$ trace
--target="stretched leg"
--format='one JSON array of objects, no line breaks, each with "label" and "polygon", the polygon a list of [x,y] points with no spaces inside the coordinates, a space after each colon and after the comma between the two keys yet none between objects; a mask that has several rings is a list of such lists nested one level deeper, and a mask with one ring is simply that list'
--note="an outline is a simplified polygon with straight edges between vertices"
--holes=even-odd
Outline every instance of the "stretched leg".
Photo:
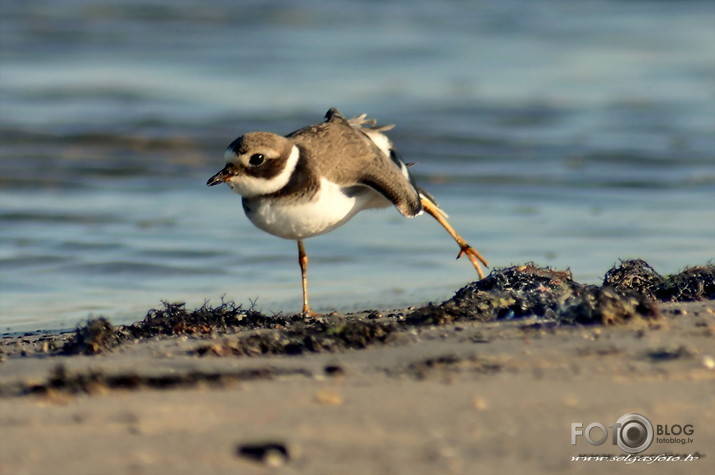
[{"label": "stretched leg", "polygon": [[307,275],[308,257],[305,250],[302,240],[297,240],[299,255],[299,263],[301,270],[302,283],[303,301],[303,308],[302,313],[306,316],[317,316],[317,314],[310,309],[308,301],[307,280]]},{"label": "stretched leg", "polygon": [[454,229],[449,223],[446,218],[446,214],[431,200],[421,194],[421,202],[423,209],[437,220],[446,230],[452,237],[460,247],[460,251],[457,258],[460,258],[463,254],[467,256],[474,266],[480,278],[484,278],[484,274],[480,262],[485,266],[489,267],[486,259],[475,249],[470,246]]}]

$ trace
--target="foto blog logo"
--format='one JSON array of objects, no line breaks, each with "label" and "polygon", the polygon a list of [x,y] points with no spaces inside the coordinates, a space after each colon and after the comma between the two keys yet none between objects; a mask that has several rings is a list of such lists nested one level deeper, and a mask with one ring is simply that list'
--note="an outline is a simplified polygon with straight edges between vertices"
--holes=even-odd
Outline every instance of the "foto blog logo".
[{"label": "foto blog logo", "polygon": [[[624,452],[630,454],[638,454],[648,449],[653,442],[654,434],[654,429],[652,423],[645,416],[635,413],[630,413],[622,416],[614,423],[608,424],[612,435],[612,444],[617,446]],[[605,425],[598,422],[589,423],[584,429],[582,422],[571,423],[571,445],[576,445],[577,437],[583,436],[590,445],[599,446],[605,443],[608,438],[609,432]]]}]

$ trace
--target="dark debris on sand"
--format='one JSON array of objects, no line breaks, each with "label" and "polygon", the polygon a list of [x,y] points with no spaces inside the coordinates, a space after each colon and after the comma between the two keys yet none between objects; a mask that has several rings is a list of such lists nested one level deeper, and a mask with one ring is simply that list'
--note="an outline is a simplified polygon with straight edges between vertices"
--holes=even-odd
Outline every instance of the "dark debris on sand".
[{"label": "dark debris on sand", "polygon": [[251,309],[246,310],[232,302],[224,302],[216,307],[203,306],[190,311],[182,304],[163,302],[163,308],[150,310],[144,320],[133,324],[115,327],[103,317],[93,319],[76,329],[75,333],[59,351],[63,354],[97,354],[111,349],[125,342],[167,336],[194,335],[194,336],[239,333],[239,338],[235,341],[209,345],[197,349],[198,354],[253,356],[263,354],[299,354],[315,352],[331,352],[343,349],[360,349],[386,340],[389,335],[399,329],[395,319],[349,318],[338,316],[328,316],[320,318],[307,318],[300,315],[286,316],[267,316]]},{"label": "dark debris on sand", "polygon": [[715,299],[715,265],[691,267],[678,274],[668,276],[665,280],[656,290],[656,295],[659,300],[665,302],[697,301],[702,300],[710,300]]},{"label": "dark debris on sand", "polygon": [[[300,374],[308,377],[310,373],[302,369],[253,368],[241,369],[231,372],[180,372],[151,376],[132,373],[111,374],[101,370],[90,370],[74,372],[69,370],[63,365],[59,364],[53,370],[46,381],[34,383],[21,388],[19,394],[41,394],[50,395],[54,393],[83,394],[95,394],[111,389],[126,389],[130,390],[142,388],[163,389],[169,389],[181,387],[195,387],[199,385],[209,385],[221,387],[234,382],[270,379],[279,376],[293,375]],[[0,387],[0,397],[3,391]]]},{"label": "dark debris on sand", "polygon": [[665,277],[660,275],[648,264],[644,260],[636,259],[622,262],[620,266],[614,267],[606,273],[604,280],[604,286],[610,286],[620,293],[632,292],[643,295],[651,299],[663,302],[674,302],[708,300],[715,299],[715,265],[698,266],[690,267],[680,273]]},{"label": "dark debris on sand", "polygon": [[338,317],[326,317],[310,321],[300,322],[279,331],[261,330],[241,335],[236,339],[210,344],[198,349],[196,353],[200,355],[237,356],[255,356],[265,354],[281,354],[296,355],[310,353],[334,352],[345,349],[362,349],[377,343],[384,343],[393,332],[400,330],[395,320],[367,320]]},{"label": "dark debris on sand", "polygon": [[279,316],[269,317],[251,309],[246,310],[232,302],[222,302],[219,306],[210,307],[206,304],[192,311],[187,310],[184,303],[171,303],[165,301],[160,309],[151,309],[143,320],[130,325],[115,327],[103,317],[91,320],[76,329],[75,334],[64,346],[61,351],[64,354],[97,354],[127,341],[166,336],[195,335],[212,335],[234,331],[261,328],[279,328],[286,325],[297,317],[286,318]]},{"label": "dark debris on sand", "polygon": [[430,304],[407,315],[329,316],[314,319],[301,316],[267,316],[227,301],[213,308],[206,304],[194,310],[186,310],[185,305],[165,302],[162,308],[150,310],[144,320],[130,325],[116,327],[103,318],[91,320],[79,328],[59,352],[65,354],[95,354],[112,349],[128,341],[183,335],[204,336],[229,335],[220,342],[208,343],[194,351],[197,355],[248,356],[267,354],[298,354],[359,349],[388,341],[397,332],[407,328],[428,325],[441,325],[461,321],[486,321],[506,320],[534,316],[558,324],[616,324],[639,319],[648,321],[658,317],[657,302],[686,301],[715,299],[715,264],[689,268],[678,274],[664,277],[642,260],[626,260],[608,271],[601,286],[579,284],[573,280],[571,273],[529,264],[493,270],[486,278],[466,285],[450,299],[438,305]]},{"label": "dark debris on sand", "polygon": [[464,320],[490,321],[531,316],[544,317],[568,324],[613,324],[635,319],[652,319],[657,317],[657,302],[705,300],[715,298],[715,265],[688,268],[675,276],[663,277],[642,260],[627,260],[608,271],[601,286],[585,285],[574,281],[570,273],[537,266],[533,264],[497,269],[484,279],[469,284],[461,289],[450,299],[439,305],[431,305],[417,310],[406,319],[410,324],[441,324]]}]

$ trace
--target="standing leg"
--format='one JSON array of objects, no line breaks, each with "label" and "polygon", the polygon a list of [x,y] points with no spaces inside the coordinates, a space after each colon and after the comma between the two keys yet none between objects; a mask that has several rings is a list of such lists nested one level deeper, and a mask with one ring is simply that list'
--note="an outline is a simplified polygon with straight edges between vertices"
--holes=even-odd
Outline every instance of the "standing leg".
[{"label": "standing leg", "polygon": [[308,257],[305,250],[302,240],[297,240],[299,255],[299,263],[301,270],[302,285],[303,299],[303,308],[302,313],[306,316],[317,316],[317,314],[312,311],[309,306],[308,300],[307,279],[307,275]]},{"label": "standing leg", "polygon": [[484,278],[484,274],[480,264],[480,262],[488,267],[488,263],[477,250],[473,248],[459,235],[449,223],[446,218],[446,214],[431,200],[428,197],[421,194],[421,202],[423,209],[437,220],[448,232],[460,247],[460,251],[457,258],[466,255],[475,267],[480,278]]}]

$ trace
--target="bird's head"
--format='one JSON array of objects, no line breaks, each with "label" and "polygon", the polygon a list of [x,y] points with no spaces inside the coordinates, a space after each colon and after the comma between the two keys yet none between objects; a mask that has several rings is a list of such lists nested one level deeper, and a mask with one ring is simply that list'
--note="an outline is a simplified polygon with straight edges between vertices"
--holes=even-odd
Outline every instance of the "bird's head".
[{"label": "bird's head", "polygon": [[226,164],[224,168],[210,178],[207,182],[208,187],[223,183],[229,184],[232,190],[246,198],[275,193],[287,184],[297,163],[299,155],[299,149],[287,138],[276,134],[265,132],[252,132],[239,137],[230,144],[225,153]]}]

